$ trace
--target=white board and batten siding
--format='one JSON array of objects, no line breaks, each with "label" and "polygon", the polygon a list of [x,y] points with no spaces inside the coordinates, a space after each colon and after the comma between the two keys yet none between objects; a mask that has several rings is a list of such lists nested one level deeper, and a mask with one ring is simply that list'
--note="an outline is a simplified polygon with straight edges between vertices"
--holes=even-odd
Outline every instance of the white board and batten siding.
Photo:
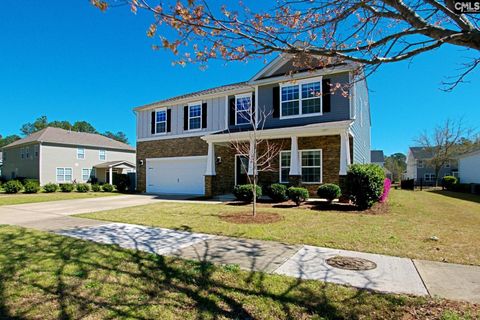
[{"label": "white board and batten siding", "polygon": [[173,194],[204,195],[205,185],[204,177],[207,161],[207,156],[192,156],[190,157],[176,157],[154,158],[146,159],[146,189],[147,193],[158,194]]}]

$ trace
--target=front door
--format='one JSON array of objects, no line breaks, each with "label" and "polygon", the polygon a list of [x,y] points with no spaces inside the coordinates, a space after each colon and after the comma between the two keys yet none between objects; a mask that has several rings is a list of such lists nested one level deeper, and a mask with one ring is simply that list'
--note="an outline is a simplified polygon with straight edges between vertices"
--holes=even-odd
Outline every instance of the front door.
[{"label": "front door", "polygon": [[247,174],[248,172],[248,157],[243,155],[237,155],[236,158],[236,184],[238,185],[245,184],[249,183]]}]

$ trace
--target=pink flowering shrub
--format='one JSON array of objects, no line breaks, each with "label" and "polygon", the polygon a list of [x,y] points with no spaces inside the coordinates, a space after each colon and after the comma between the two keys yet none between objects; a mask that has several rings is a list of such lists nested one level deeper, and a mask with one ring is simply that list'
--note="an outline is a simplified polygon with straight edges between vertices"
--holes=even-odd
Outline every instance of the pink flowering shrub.
[{"label": "pink flowering shrub", "polygon": [[388,197],[391,187],[391,180],[387,178],[384,181],[384,185],[383,192],[379,200],[380,203],[383,203],[387,201]]}]

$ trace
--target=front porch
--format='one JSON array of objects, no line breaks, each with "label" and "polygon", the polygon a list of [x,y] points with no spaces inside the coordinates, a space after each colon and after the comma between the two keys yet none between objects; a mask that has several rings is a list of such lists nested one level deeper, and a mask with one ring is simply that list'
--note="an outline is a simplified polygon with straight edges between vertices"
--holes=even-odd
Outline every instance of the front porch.
[{"label": "front porch", "polygon": [[[272,169],[266,172],[258,171],[258,183],[264,187],[273,183],[282,183],[305,187],[314,196],[319,185],[326,183],[340,184],[342,176],[346,175],[348,166],[351,162],[351,155],[353,151],[353,135],[350,129],[350,121],[338,121],[340,122],[310,125],[298,127],[274,129],[265,129],[256,133],[258,139],[267,139],[272,143],[280,145],[281,151],[272,161]],[[252,140],[253,133],[249,131],[242,132],[214,134],[202,137],[208,144],[207,168],[205,174],[205,196],[211,196],[231,193],[235,185],[248,183],[247,175],[253,176],[253,163],[249,160],[250,156],[237,154],[231,143],[241,141],[248,143]]]},{"label": "front porch", "polygon": [[95,172],[95,177],[99,183],[112,183],[115,174],[125,174],[134,173],[136,168],[135,164],[128,161],[110,161],[108,162],[101,163],[94,166]]}]

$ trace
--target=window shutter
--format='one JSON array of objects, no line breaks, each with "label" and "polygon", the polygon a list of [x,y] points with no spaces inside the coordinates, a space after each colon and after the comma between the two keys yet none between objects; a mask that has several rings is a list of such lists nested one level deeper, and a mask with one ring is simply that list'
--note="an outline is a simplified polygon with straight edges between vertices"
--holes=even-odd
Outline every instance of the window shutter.
[{"label": "window shutter", "polygon": [[167,132],[171,132],[171,109],[167,109]]},{"label": "window shutter", "polygon": [[151,134],[155,134],[155,119],[156,113],[157,112],[153,111],[151,113]]},{"label": "window shutter", "polygon": [[207,103],[205,102],[206,103],[202,103],[202,128],[207,128]]},{"label": "window shutter", "polygon": [[230,125],[235,125],[235,117],[236,113],[235,102],[235,98],[233,97],[234,98],[230,98],[229,102],[230,108],[229,121]]},{"label": "window shutter", "polygon": [[188,129],[188,106],[184,106],[184,131],[187,131]]},{"label": "window shutter", "polygon": [[330,112],[331,110],[331,96],[330,89],[331,91],[330,84],[330,79],[323,79],[322,82],[322,105],[323,113]]},{"label": "window shutter", "polygon": [[273,105],[273,118],[279,118],[280,116],[280,87],[278,86],[274,87],[273,88],[273,97],[272,101]]}]

